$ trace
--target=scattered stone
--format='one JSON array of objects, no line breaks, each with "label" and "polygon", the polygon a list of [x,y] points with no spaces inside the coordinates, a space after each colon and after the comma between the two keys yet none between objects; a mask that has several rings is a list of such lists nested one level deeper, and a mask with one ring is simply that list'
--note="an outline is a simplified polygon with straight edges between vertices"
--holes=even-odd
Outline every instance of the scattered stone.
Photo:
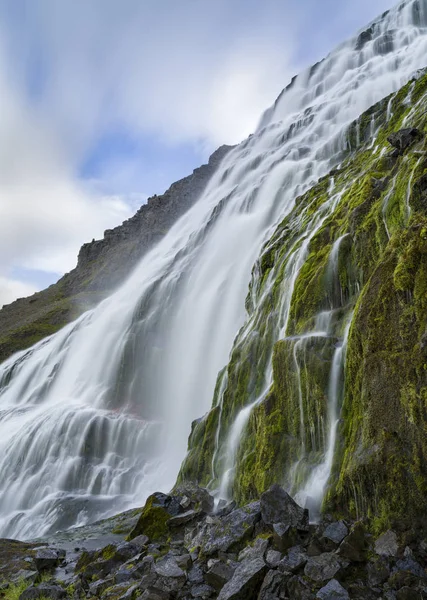
[{"label": "scattered stone", "polygon": [[258,558],[264,558],[269,545],[269,540],[264,538],[257,538],[253,546],[249,545],[239,553],[238,557],[238,561],[241,562],[244,560],[252,560]]},{"label": "scattered stone", "polygon": [[272,568],[276,568],[279,564],[282,559],[282,553],[273,549],[271,549],[267,551],[266,558],[266,562],[268,566]]},{"label": "scattered stone", "polygon": [[192,587],[191,591],[191,595],[195,598],[204,600],[211,597],[215,592],[213,588],[208,585],[204,584],[200,585],[197,585]]},{"label": "scattered stone", "polygon": [[56,549],[49,548],[40,548],[35,552],[34,563],[37,570],[40,571],[52,569],[58,566],[61,560],[61,556]]},{"label": "scattered stone", "polygon": [[258,600],[276,600],[280,598],[285,598],[286,591],[287,587],[287,582],[288,578],[282,573],[272,570],[270,570],[266,575],[263,582],[258,596]]},{"label": "scattered stone", "polygon": [[275,523],[273,526],[273,547],[277,550],[284,553],[296,543],[297,537],[297,530],[287,525],[280,523]]},{"label": "scattered stone", "polygon": [[185,577],[185,573],[178,565],[175,557],[166,557],[158,561],[154,566],[154,572],[159,575],[163,577],[174,578],[178,578]]},{"label": "scattered stone", "polygon": [[316,596],[316,599],[321,600],[350,600],[350,597],[347,591],[340,584],[337,580],[333,579],[327,583],[327,585],[320,589]]},{"label": "scattered stone", "polygon": [[275,484],[266,492],[261,495],[260,505],[261,509],[261,516],[264,523],[272,526],[279,523],[305,531],[308,527],[309,523],[309,515],[307,510],[299,506],[287,493],[281,486]]},{"label": "scattered stone", "polygon": [[138,548],[140,552],[144,547],[148,545],[149,541],[149,540],[148,536],[144,535],[140,535],[132,539],[132,545]]},{"label": "scattered stone", "polygon": [[221,551],[226,552],[235,547],[241,545],[250,538],[256,523],[260,518],[260,502],[254,502],[242,508],[234,510],[232,512],[221,519],[217,518],[211,524],[207,523],[203,525],[194,538],[186,539],[186,543],[187,547],[200,547],[205,556],[211,556]]},{"label": "scattered stone", "polygon": [[349,532],[347,527],[343,521],[341,521],[332,523],[327,527],[323,533],[322,539],[328,547],[329,545],[328,550],[336,549],[348,534]]},{"label": "scattered stone", "polygon": [[298,546],[290,549],[286,557],[282,560],[280,562],[278,566],[279,570],[293,573],[297,573],[300,569],[304,568],[308,560],[308,557],[300,546]]},{"label": "scattered stone", "polygon": [[325,553],[317,557],[310,557],[307,562],[303,573],[312,580],[319,583],[330,580],[338,573],[341,568],[341,564],[337,556],[333,553]]},{"label": "scattered stone", "polygon": [[52,585],[48,583],[42,583],[36,587],[32,586],[29,587],[20,594],[19,600],[37,600],[43,598],[48,598],[54,600],[60,600],[66,597],[66,592],[61,586],[57,585]]},{"label": "scattered stone", "polygon": [[393,557],[397,556],[399,547],[396,533],[390,530],[380,536],[375,543],[375,551],[378,555],[383,556]]},{"label": "scattered stone", "polygon": [[289,598],[293,600],[314,600],[315,597],[308,583],[298,576],[293,576],[288,582],[287,586]]},{"label": "scattered stone", "polygon": [[364,526],[362,522],[358,521],[352,527],[348,536],[344,539],[339,548],[338,552],[340,556],[353,562],[364,562],[366,558],[367,549],[366,534]]},{"label": "scattered stone", "polygon": [[191,558],[190,554],[182,554],[184,555],[179,555],[175,557],[176,562],[179,568],[180,568],[186,571],[192,567],[193,562]]},{"label": "scattered stone", "polygon": [[230,581],[234,573],[235,569],[231,566],[219,560],[215,560],[207,572],[205,578],[207,583],[215,589],[215,590],[220,591],[225,584]]},{"label": "scattered stone", "polygon": [[204,513],[201,511],[189,510],[181,514],[175,516],[168,520],[167,525],[172,528],[175,527],[179,527],[191,522],[195,520],[200,517]]},{"label": "scattered stone", "polygon": [[24,581],[30,583],[34,583],[39,577],[39,571],[20,569],[13,577],[13,581]]},{"label": "scattered stone", "polygon": [[218,600],[255,600],[257,596],[265,576],[267,569],[265,562],[261,558],[250,561],[245,561],[238,566],[230,581],[225,584],[218,597]]}]

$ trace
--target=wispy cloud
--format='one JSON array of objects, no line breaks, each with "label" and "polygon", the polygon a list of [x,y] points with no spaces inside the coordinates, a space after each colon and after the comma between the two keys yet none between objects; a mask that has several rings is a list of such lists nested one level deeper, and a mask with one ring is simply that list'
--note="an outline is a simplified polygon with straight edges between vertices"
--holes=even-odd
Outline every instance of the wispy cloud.
[{"label": "wispy cloud", "polygon": [[[235,143],[255,129],[259,116],[303,63],[318,57],[341,39],[340,19],[351,32],[373,16],[388,2],[362,0],[352,12],[339,0],[326,0],[321,12],[318,1],[307,0],[303,8],[298,0],[217,0],[213,2],[158,0],[0,0],[0,218],[0,275],[4,282],[13,267],[35,268],[61,273],[74,266],[79,245],[126,219],[145,196],[145,180],[150,169],[142,159],[161,147],[169,161],[183,153],[182,148],[193,147],[193,158],[223,143]],[[94,173],[81,171],[112,132],[119,132],[135,144],[135,154],[103,156]],[[161,152],[156,164],[162,164]]]}]

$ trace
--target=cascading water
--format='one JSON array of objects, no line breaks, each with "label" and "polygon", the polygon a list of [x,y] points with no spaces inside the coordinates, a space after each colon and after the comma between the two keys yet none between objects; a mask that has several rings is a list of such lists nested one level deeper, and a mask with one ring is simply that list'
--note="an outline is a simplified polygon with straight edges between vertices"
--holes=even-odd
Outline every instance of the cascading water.
[{"label": "cascading water", "polygon": [[[379,19],[365,33],[343,45],[317,66],[297,77],[263,118],[257,132],[228,155],[197,203],[141,262],[129,279],[112,297],[57,334],[0,365],[0,536],[27,538],[88,521],[142,502],[151,491],[171,488],[184,455],[191,422],[210,408],[217,374],[226,363],[237,332],[243,325],[239,340],[251,334],[252,321],[245,322],[245,300],[254,262],[279,221],[293,210],[296,198],[339,162],[346,145],[346,131],[350,123],[375,102],[401,87],[415,70],[424,67],[427,54],[427,0],[408,0]],[[295,278],[305,262],[309,241],[334,204],[332,193],[329,207],[314,219],[311,229],[297,238],[283,294],[275,339],[284,336]],[[271,378],[272,337],[267,353],[263,390],[268,389]],[[247,397],[246,410],[260,398],[260,389],[254,397]],[[237,444],[246,420],[241,416],[242,427],[230,442]]]}]

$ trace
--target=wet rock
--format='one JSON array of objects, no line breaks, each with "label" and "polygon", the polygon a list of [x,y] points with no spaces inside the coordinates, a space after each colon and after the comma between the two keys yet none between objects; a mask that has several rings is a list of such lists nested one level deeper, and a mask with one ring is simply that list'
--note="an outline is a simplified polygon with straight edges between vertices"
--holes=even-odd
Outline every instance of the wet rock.
[{"label": "wet rock", "polygon": [[214,499],[210,493],[205,489],[191,483],[184,483],[174,489],[174,496],[178,496],[180,505],[186,510],[190,508],[195,511],[201,511],[208,514],[214,511]]},{"label": "wet rock", "polygon": [[407,128],[391,134],[387,139],[390,144],[401,154],[407,149],[414,143],[423,137],[423,135],[421,131],[415,128]]},{"label": "wet rock", "polygon": [[187,547],[200,547],[206,556],[211,556],[219,552],[227,552],[235,547],[239,547],[252,536],[255,524],[260,520],[260,506],[259,502],[254,502],[242,508],[234,510],[229,514],[222,518],[213,519],[211,524],[207,519],[195,536],[185,540]]},{"label": "wet rock", "polygon": [[390,530],[380,536],[375,543],[375,551],[377,555],[384,556],[393,557],[397,556],[399,547],[396,533]]},{"label": "wet rock", "polygon": [[287,586],[289,599],[290,598],[293,600],[314,600],[315,597],[308,583],[298,576],[294,576],[289,580]]},{"label": "wet rock", "polygon": [[286,557],[282,560],[280,562],[278,566],[279,570],[293,573],[297,573],[300,569],[304,568],[308,560],[308,557],[301,547],[298,546],[290,549]]},{"label": "wet rock", "polygon": [[137,597],[139,596],[139,590],[140,592],[139,586],[136,584],[128,588],[124,594],[120,596],[119,600],[133,600]]},{"label": "wet rock", "polygon": [[395,566],[392,572],[394,573],[399,571],[403,571],[411,573],[421,578],[426,578],[426,571],[422,568],[420,564],[411,557],[406,557],[397,561]]},{"label": "wet rock", "polygon": [[296,544],[297,537],[297,533],[296,529],[288,525],[280,523],[275,523],[273,526],[273,547],[280,552],[284,553],[291,547]]},{"label": "wet rock", "polygon": [[287,582],[288,578],[282,573],[272,570],[270,570],[266,575],[263,582],[258,596],[258,600],[277,600],[286,598]]},{"label": "wet rock", "polygon": [[352,527],[348,536],[344,539],[339,548],[338,552],[340,556],[353,562],[364,562],[366,559],[368,545],[366,539],[365,529],[362,522],[358,521]]},{"label": "wet rock", "polygon": [[267,491],[262,494],[260,500],[261,512],[261,516],[264,523],[272,526],[278,523],[282,523],[288,526],[304,530],[308,529],[309,519],[309,515],[307,510],[299,506],[287,493],[281,486],[275,484]]},{"label": "wet rock", "polygon": [[282,553],[273,549],[269,549],[271,550],[268,550],[266,555],[266,559],[265,559],[268,566],[272,568],[276,568],[279,564],[282,559]]},{"label": "wet rock", "polygon": [[179,568],[180,568],[186,571],[192,567],[193,562],[191,558],[190,554],[183,554],[175,557],[176,562]]},{"label": "wet rock", "polygon": [[66,593],[64,589],[58,585],[52,585],[48,583],[42,583],[36,587],[31,586],[24,590],[20,596],[18,600],[35,600],[47,598],[54,600],[60,600],[66,597]]},{"label": "wet rock", "polygon": [[57,567],[61,561],[63,557],[63,553],[59,553],[57,550],[50,548],[39,548],[36,552],[34,558],[34,563],[38,571],[48,570]]},{"label": "wet rock", "polygon": [[327,585],[320,589],[316,596],[316,599],[321,600],[350,600],[350,597],[347,591],[340,584],[337,580],[333,579],[327,583]]},{"label": "wet rock", "polygon": [[140,535],[132,539],[132,542],[133,546],[137,547],[140,553],[142,549],[148,545],[149,541],[149,540],[148,536],[144,535]]},{"label": "wet rock", "polygon": [[230,581],[225,584],[218,597],[218,600],[253,600],[257,598],[257,595],[264,579],[267,569],[265,562],[261,559],[256,559],[252,561],[245,561],[238,566]]},{"label": "wet rock", "polygon": [[217,560],[212,563],[205,576],[206,582],[217,591],[220,591],[225,584],[230,581],[234,573],[235,569],[231,566],[221,561]]},{"label": "wet rock", "polygon": [[178,565],[175,557],[166,557],[158,561],[154,566],[154,572],[162,577],[177,578],[185,577],[185,573]]},{"label": "wet rock", "polygon": [[89,589],[91,595],[97,596],[99,597],[105,590],[113,585],[113,581],[111,580],[99,580],[95,582],[90,584]]},{"label": "wet rock", "polygon": [[39,571],[20,569],[13,577],[13,581],[24,581],[29,583],[33,583],[37,580],[39,576]]},{"label": "wet rock", "polygon": [[264,538],[257,538],[253,546],[249,545],[239,553],[238,558],[239,563],[244,560],[252,560],[258,558],[264,558],[269,545],[269,540]]},{"label": "wet rock", "polygon": [[172,528],[175,527],[180,527],[193,521],[199,518],[204,513],[201,511],[189,510],[177,515],[168,520],[167,525]]},{"label": "wet rock", "polygon": [[348,534],[349,532],[347,527],[343,521],[339,521],[330,524],[323,532],[322,541],[326,547],[327,550],[331,550],[336,549]]},{"label": "wet rock", "polygon": [[318,583],[330,580],[338,573],[341,568],[341,564],[337,556],[332,553],[325,553],[317,557],[312,557],[308,559],[304,571],[305,576]]},{"label": "wet rock", "polygon": [[189,582],[194,584],[201,583],[204,581],[204,575],[202,569],[198,566],[195,565],[187,574],[187,578]]},{"label": "wet rock", "polygon": [[179,514],[183,510],[179,503],[179,499],[174,497],[158,492],[153,494],[148,498],[139,518],[137,523],[129,535],[130,540],[141,535],[147,535],[151,541],[161,540],[167,536],[168,532],[167,522],[173,517]]},{"label": "wet rock", "polygon": [[168,592],[153,588],[147,588],[143,593],[141,597],[142,600],[170,600],[172,595]]},{"label": "wet rock", "polygon": [[396,597],[395,595],[396,600],[418,600],[427,598],[427,593],[418,589],[411,587],[405,586],[396,592]]},{"label": "wet rock", "polygon": [[390,570],[388,565],[385,559],[379,558],[378,560],[370,562],[367,566],[368,583],[371,587],[375,587],[381,585],[387,581],[390,576]]},{"label": "wet rock", "polygon": [[211,586],[204,584],[200,584],[202,585],[197,585],[192,587],[191,590],[191,595],[195,598],[204,600],[205,599],[212,597],[215,592],[215,591]]}]

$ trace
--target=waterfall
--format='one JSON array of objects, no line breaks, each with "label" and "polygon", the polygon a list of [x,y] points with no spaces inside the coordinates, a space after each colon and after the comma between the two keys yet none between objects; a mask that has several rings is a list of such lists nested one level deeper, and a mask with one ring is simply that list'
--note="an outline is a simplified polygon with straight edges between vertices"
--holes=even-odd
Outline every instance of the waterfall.
[{"label": "waterfall", "polygon": [[[151,491],[171,489],[185,454],[190,423],[210,409],[217,375],[227,362],[238,331],[241,339],[251,334],[251,321],[246,321],[245,302],[253,266],[279,221],[294,210],[296,198],[339,163],[347,146],[346,133],[349,126],[367,107],[403,86],[417,69],[424,67],[427,54],[427,0],[407,0],[378,19],[364,32],[339,47],[322,62],[296,77],[262,118],[256,133],[228,154],[196,204],[141,261],[133,273],[115,294],[56,334],[0,364],[0,536],[25,539],[94,520],[132,506],[140,506]],[[305,261],[310,240],[339,197],[331,192],[329,205],[313,219],[312,228],[296,239],[283,292],[276,339],[285,335],[294,282]],[[259,395],[248,398],[229,438],[234,457],[247,419],[259,399]],[[271,381],[272,339],[268,352],[265,389]],[[251,302],[262,302],[254,289]],[[333,443],[331,419],[327,438]]]}]

